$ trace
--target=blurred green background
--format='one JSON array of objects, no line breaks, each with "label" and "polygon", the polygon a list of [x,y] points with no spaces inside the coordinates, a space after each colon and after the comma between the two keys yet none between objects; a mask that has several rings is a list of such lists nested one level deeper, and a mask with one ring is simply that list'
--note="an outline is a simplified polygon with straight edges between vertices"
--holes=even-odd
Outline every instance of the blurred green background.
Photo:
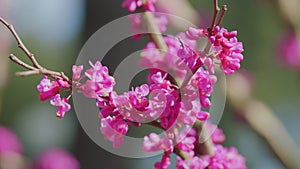
[{"label": "blurred green background", "polygon": [[[80,162],[83,169],[99,169],[142,168],[147,169],[153,168],[154,161],[158,161],[160,157],[139,160],[123,158],[112,155],[100,148],[88,138],[81,128],[73,111],[69,112],[64,119],[56,119],[55,114],[55,108],[50,106],[48,102],[40,103],[36,87],[41,77],[36,75],[24,78],[16,77],[13,73],[23,69],[9,61],[8,54],[12,53],[25,59],[24,54],[17,48],[13,40],[11,48],[0,52],[1,61],[9,65],[8,73],[4,70],[0,72],[0,76],[5,76],[5,86],[1,88],[0,96],[0,124],[11,127],[21,139],[25,149],[25,155],[31,159],[47,147],[63,147],[73,152]],[[255,79],[255,87],[253,91],[253,95],[271,107],[300,147],[300,135],[298,129],[300,125],[300,71],[294,71],[281,66],[277,62],[276,44],[279,36],[289,27],[280,15],[276,1],[266,1],[250,0],[236,1],[220,1],[230,8],[223,22],[223,26],[230,30],[238,30],[238,37],[244,44],[244,53],[245,59],[242,64],[242,68],[250,72]],[[70,68],[74,64],[81,47],[90,35],[102,26],[111,21],[127,14],[126,10],[121,8],[121,0],[102,1],[68,0],[61,1],[57,0],[47,1],[29,0],[25,1],[13,0],[0,0],[9,4],[5,14],[9,20],[15,27],[29,48],[34,53],[41,64],[53,69],[63,71],[70,75]],[[224,145],[238,147],[241,154],[246,157],[249,168],[280,169],[284,168],[271,152],[263,140],[241,120],[237,118],[227,106],[220,124],[228,138]],[[190,0],[196,10],[211,14],[212,5],[210,0]],[[10,33],[0,26],[6,35]]]}]

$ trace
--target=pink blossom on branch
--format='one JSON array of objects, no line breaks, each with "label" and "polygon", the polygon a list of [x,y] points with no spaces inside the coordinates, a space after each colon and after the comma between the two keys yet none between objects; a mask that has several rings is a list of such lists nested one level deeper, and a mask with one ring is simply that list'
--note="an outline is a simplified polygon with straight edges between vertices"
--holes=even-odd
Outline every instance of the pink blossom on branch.
[{"label": "pink blossom on branch", "polygon": [[58,107],[56,115],[58,118],[62,118],[64,117],[66,112],[68,112],[71,108],[70,104],[69,104],[67,99],[66,98],[62,98],[61,99],[60,94],[56,94],[51,100],[51,102],[50,100],[51,105],[56,106]]},{"label": "pink blossom on branch", "polygon": [[75,80],[76,81],[80,79],[81,78],[81,74],[83,69],[83,65],[78,65],[80,66],[73,65],[72,68],[72,80]]},{"label": "pink blossom on branch", "polygon": [[101,125],[100,130],[102,134],[103,134],[105,138],[113,143],[113,147],[116,148],[120,147],[123,142],[123,138],[126,134],[128,130],[128,124],[124,121],[123,120],[121,116],[118,117],[114,116],[115,117],[107,116],[109,117],[103,118],[101,120]]},{"label": "pink blossom on branch", "polygon": [[97,61],[94,65],[92,62],[90,62],[91,68],[85,71],[85,75],[88,79],[85,84],[82,84],[79,90],[81,92],[87,97],[90,98],[96,98],[100,96],[108,96],[111,91],[112,93],[113,87],[115,84],[115,79],[111,76],[109,75],[108,68],[104,66],[102,66],[101,62]]},{"label": "pink blossom on branch", "polygon": [[145,9],[147,11],[155,12],[155,8],[154,4],[156,3],[156,0],[144,0],[146,1],[142,0],[124,0],[122,4],[122,5],[123,8],[127,8],[129,10],[127,11],[133,12],[138,8],[142,7],[143,5]]},{"label": "pink blossom on branch", "polygon": [[50,79],[48,79],[48,76],[44,76],[40,82],[37,86],[37,88],[39,92],[39,96],[41,101],[44,101],[49,99],[55,95],[59,93],[59,85],[56,81],[52,81],[52,83]]}]

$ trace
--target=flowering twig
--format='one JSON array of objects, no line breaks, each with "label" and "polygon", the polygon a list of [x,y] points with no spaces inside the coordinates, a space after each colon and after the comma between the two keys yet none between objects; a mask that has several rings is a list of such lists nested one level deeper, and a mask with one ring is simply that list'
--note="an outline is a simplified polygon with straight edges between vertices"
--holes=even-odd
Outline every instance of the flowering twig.
[{"label": "flowering twig", "polygon": [[9,58],[14,62],[19,65],[29,70],[30,71],[18,72],[17,71],[16,75],[21,76],[27,76],[36,74],[40,74],[47,75],[53,78],[60,78],[66,81],[70,84],[72,84],[72,80],[68,77],[62,72],[52,71],[54,70],[49,70],[41,66],[38,62],[34,56],[34,54],[30,52],[23,42],[18,34],[14,28],[13,25],[9,24],[7,21],[0,17],[0,22],[7,27],[10,32],[11,32],[18,44],[18,46],[30,60],[32,64],[32,65],[27,64],[16,56],[12,54],[10,54]]},{"label": "flowering twig", "polygon": [[[151,12],[146,12],[145,15],[145,17],[148,27],[152,33],[151,36],[154,42],[158,48],[164,52],[168,51],[168,48],[157,26],[154,21],[154,18]],[[203,126],[203,124],[198,120],[197,120],[194,127],[198,133],[199,134],[203,131],[202,136],[205,135],[204,138],[205,136],[206,141],[200,145],[202,152],[200,153],[206,154],[213,155],[213,149],[212,151],[213,146],[211,138],[205,134],[203,133],[208,133],[204,130],[206,130]],[[193,73],[189,73],[185,76],[187,76],[181,86],[181,88],[188,84],[192,77],[194,72]],[[159,123],[153,122],[147,124],[157,127],[162,129]],[[177,151],[173,151],[181,157],[184,157]],[[199,138],[199,141],[203,139]],[[200,144],[200,143],[201,142],[197,143]]]},{"label": "flowering twig", "polygon": [[220,9],[218,5],[218,0],[214,0],[214,11],[212,21],[210,26],[210,30],[214,30],[213,29],[215,25],[215,23],[217,16],[217,15],[220,10]]}]

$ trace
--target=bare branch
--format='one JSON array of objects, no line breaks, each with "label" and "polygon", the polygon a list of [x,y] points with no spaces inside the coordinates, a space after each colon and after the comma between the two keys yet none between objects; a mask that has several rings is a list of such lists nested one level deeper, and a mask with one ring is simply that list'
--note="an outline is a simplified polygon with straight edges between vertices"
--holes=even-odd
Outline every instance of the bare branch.
[{"label": "bare branch", "polygon": [[29,70],[39,70],[37,68],[33,67],[32,66],[27,64],[21,60],[16,56],[12,54],[11,53],[9,57],[10,59],[11,60],[21,66]]},{"label": "bare branch", "polygon": [[214,154],[213,149],[213,143],[210,137],[211,137],[207,131],[207,130],[204,125],[204,122],[197,120],[194,125],[193,127],[196,131],[199,138],[199,142],[197,146],[196,147],[196,154],[199,155],[205,154],[212,155]]},{"label": "bare branch", "polygon": [[18,44],[18,46],[25,54],[30,60],[32,62],[33,66],[30,65],[26,63],[14,55],[12,54],[9,56],[10,60],[11,60],[17,64],[29,70],[30,71],[18,72],[17,71],[16,75],[23,76],[27,76],[36,74],[40,74],[47,75],[53,78],[60,78],[66,81],[70,84],[72,84],[72,80],[62,72],[60,72],[49,70],[43,67],[39,64],[35,58],[33,53],[30,52],[24,44],[16,31],[13,26],[14,25],[9,24],[7,21],[0,17],[0,22],[5,25],[12,34],[17,42]]},{"label": "bare branch", "polygon": [[220,16],[217,22],[216,26],[219,26],[221,23],[227,10],[227,6],[225,5],[223,5],[220,15]]},{"label": "bare branch", "polygon": [[220,10],[219,6],[218,5],[218,0],[214,0],[214,11],[212,20],[210,28],[211,32],[212,31],[215,25],[215,20],[216,22],[217,15]]},{"label": "bare branch", "polygon": [[40,71],[38,70],[31,70],[27,71],[19,72],[14,73],[18,76],[26,76],[40,74]]},{"label": "bare branch", "polygon": [[0,22],[2,22],[8,29],[12,34],[16,40],[18,44],[18,46],[28,57],[36,68],[42,68],[35,58],[33,54],[29,51],[22,41],[18,34],[14,28],[13,25],[10,24],[2,18],[0,16]]},{"label": "bare branch", "polygon": [[150,12],[145,12],[145,20],[146,20],[148,24],[147,23],[150,33],[151,31],[151,36],[154,42],[158,48],[159,49],[163,51],[163,52],[167,52],[168,48],[161,34],[161,33],[154,20],[154,17],[152,13]]}]

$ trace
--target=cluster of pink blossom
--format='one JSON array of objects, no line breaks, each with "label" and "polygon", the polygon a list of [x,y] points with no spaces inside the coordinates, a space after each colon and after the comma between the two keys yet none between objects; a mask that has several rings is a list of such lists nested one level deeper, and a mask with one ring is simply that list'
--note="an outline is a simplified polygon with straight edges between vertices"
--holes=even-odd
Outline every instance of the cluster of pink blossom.
[{"label": "cluster of pink blossom", "polygon": [[[243,50],[243,44],[237,40],[237,31],[228,32],[225,28],[220,28],[219,26],[215,26],[211,31],[204,29],[189,28],[189,29],[186,33],[187,37],[192,40],[197,40],[202,38],[207,37],[211,43],[213,47],[213,51],[197,51],[200,55],[204,53],[205,58],[202,58],[204,64],[212,74],[214,67],[215,63],[220,65],[221,70],[226,74],[231,74],[240,68],[240,62],[244,59],[242,54]],[[214,61],[218,59],[218,62]]]},{"label": "cluster of pink blossom", "polygon": [[[142,150],[148,152],[164,150],[164,154],[161,160],[154,165],[156,169],[167,169],[171,163],[170,155],[174,152],[177,156],[176,168],[207,168],[242,169],[246,168],[244,158],[233,148],[227,149],[220,145],[225,139],[223,131],[207,121],[210,115],[202,109],[209,109],[211,105],[210,98],[212,94],[214,85],[217,81],[215,74],[215,65],[219,64],[225,74],[230,74],[240,68],[240,63],[243,59],[243,44],[236,39],[237,31],[229,32],[224,28],[216,26],[212,29],[189,28],[186,33],[179,33],[175,36],[171,35],[164,36],[163,40],[167,47],[167,51],[161,51],[153,40],[148,43],[141,54],[140,66],[149,68],[148,84],[141,85],[121,94],[114,91],[115,79],[109,75],[109,70],[98,61],[94,64],[90,62],[91,67],[82,74],[84,66],[72,66],[72,86],[61,79],[56,79],[52,82],[45,76],[38,85],[41,101],[51,99],[51,104],[58,107],[57,117],[63,117],[65,113],[71,109],[67,101],[71,97],[61,98],[60,93],[70,89],[82,93],[85,97],[96,99],[96,104],[100,109],[99,115],[100,123],[100,131],[106,139],[112,142],[115,148],[121,147],[130,125],[138,127],[145,123],[151,124],[165,131],[162,135],[151,133],[145,137],[142,146]],[[210,139],[213,141],[212,154],[203,154],[199,148],[200,141],[198,129],[194,125],[195,121],[206,125],[201,128],[206,128],[211,135]],[[142,7],[147,11],[155,11],[155,0],[124,0],[122,6],[133,12]],[[141,15],[131,15],[130,20],[134,23],[132,28],[139,36],[141,32]],[[153,22],[162,32],[166,30],[167,21],[164,17],[156,16]],[[197,49],[197,40],[204,38],[209,39],[204,50]]]},{"label": "cluster of pink blossom", "polygon": [[155,11],[155,7],[154,4],[155,4],[157,0],[124,0],[122,4],[123,9],[124,8],[126,8],[129,10],[127,11],[133,12],[137,10],[137,8],[139,8],[143,7],[145,10],[153,12]]},{"label": "cluster of pink blossom", "polygon": [[58,108],[56,115],[56,116],[60,118],[64,117],[65,113],[69,111],[71,107],[69,103],[67,98],[61,98],[60,91],[61,93],[61,89],[68,90],[72,89],[71,88],[71,85],[67,82],[57,78],[53,81],[52,82],[49,78],[48,80],[48,76],[44,76],[40,82],[37,86],[39,93],[40,100],[43,101],[50,99],[50,101],[51,105],[59,107]]},{"label": "cluster of pink blossom", "polygon": [[[164,154],[160,162],[155,163],[155,169],[164,169],[168,168],[171,164],[170,155],[174,150],[181,151],[181,157],[179,154],[177,157],[176,167],[180,169],[208,169],[206,168],[217,169],[221,168],[228,169],[246,169],[245,163],[245,159],[239,154],[235,148],[226,148],[219,144],[225,140],[225,136],[222,131],[222,130],[218,128],[214,131],[216,126],[208,122],[206,126],[211,133],[212,140],[214,144],[213,149],[215,155],[206,155],[206,154],[198,156],[195,153],[195,148],[197,145],[198,139],[196,131],[193,129],[185,129],[180,132],[175,136],[170,134],[168,137],[164,138],[152,132],[149,136],[145,136],[143,144],[143,150],[148,152],[155,151],[164,150]],[[173,142],[177,142],[178,143],[174,146]]]}]

